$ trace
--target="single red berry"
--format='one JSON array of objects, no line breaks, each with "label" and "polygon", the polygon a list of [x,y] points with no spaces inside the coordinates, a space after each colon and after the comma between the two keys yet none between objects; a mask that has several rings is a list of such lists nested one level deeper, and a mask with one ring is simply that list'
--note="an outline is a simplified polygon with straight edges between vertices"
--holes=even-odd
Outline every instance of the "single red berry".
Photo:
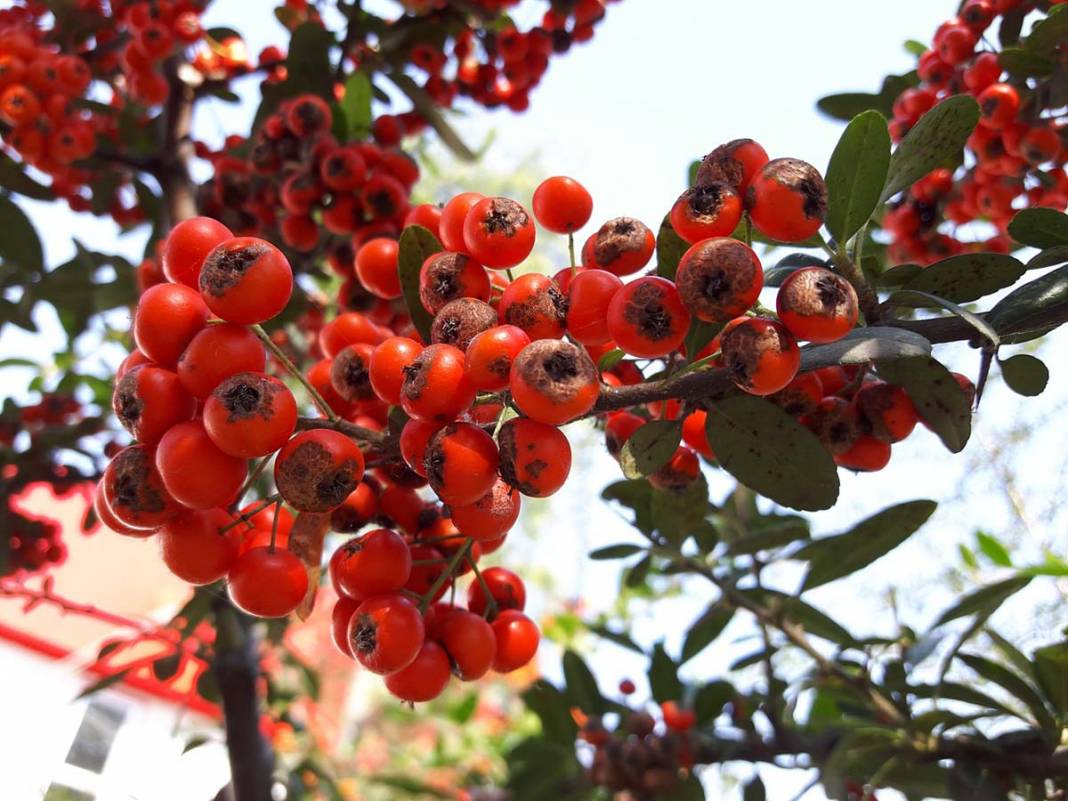
[{"label": "single red berry", "polygon": [[570,471],[572,457],[570,445],[565,435],[555,427],[528,418],[514,418],[505,422],[498,433],[498,440],[500,451],[500,473],[505,482],[529,497],[546,497],[552,495],[564,485]]},{"label": "single red berry", "polygon": [[700,463],[694,451],[685,446],[679,446],[669,460],[654,472],[648,476],[649,483],[657,489],[666,491],[681,492],[690,486],[700,474]]},{"label": "single red berry", "polygon": [[496,481],[499,459],[497,447],[490,435],[478,427],[468,423],[449,423],[431,436],[426,447],[424,458],[425,473],[433,490],[444,503],[457,506],[473,504],[490,491]]},{"label": "single red berry", "polygon": [[411,418],[405,424],[398,439],[402,457],[409,468],[421,476],[426,477],[425,459],[427,446],[431,437],[442,428],[442,424],[434,421],[427,421]]},{"label": "single red berry", "polygon": [[763,287],[763,270],[759,259],[753,250],[742,242],[731,238],[721,237],[703,240],[691,246],[680,259],[675,279],[680,298],[688,310],[700,320],[711,322],[725,322],[746,312],[756,302]]},{"label": "single red berry", "polygon": [[233,521],[231,515],[220,507],[201,511],[188,510],[180,514],[163,525],[159,531],[160,546],[163,562],[174,575],[186,582],[195,585],[206,585],[225,577],[238,557],[241,533],[236,527],[220,534],[220,529]]},{"label": "single red berry", "polygon": [[233,237],[233,233],[224,225],[208,217],[195,217],[182,221],[171,230],[162,246],[162,265],[163,271],[169,281],[197,289],[201,268],[207,256],[216,246]]},{"label": "single red berry", "polygon": [[597,369],[584,350],[568,342],[556,340],[536,340],[524,348],[513,362],[509,385],[514,401],[522,413],[533,420],[552,425],[561,425],[591,411],[599,396],[600,390]]},{"label": "single red berry", "polygon": [[693,728],[696,723],[696,716],[693,710],[682,708],[676,701],[671,700],[661,703],[661,713],[666,727],[670,730],[680,732],[686,732]]},{"label": "single red berry", "polygon": [[459,298],[473,298],[483,301],[488,301],[490,297],[490,281],[484,267],[472,258],[462,253],[444,251],[429,256],[422,265],[419,278],[419,289],[421,302],[428,312],[435,315],[448,303]]},{"label": "single red berry", "polygon": [[376,395],[382,400],[392,405],[400,405],[402,387],[406,368],[411,365],[423,350],[423,346],[414,340],[406,337],[394,336],[385,340],[375,348],[371,356],[369,368],[369,380]]},{"label": "single red berry", "polygon": [[677,349],[683,342],[690,326],[690,315],[674,283],[659,276],[647,276],[628,283],[615,294],[609,306],[607,322],[611,338],[619,348],[628,354],[647,358],[663,356]]},{"label": "single red berry", "polygon": [[225,379],[235,374],[246,372],[263,373],[266,366],[266,350],[256,336],[245,326],[226,323],[205,327],[194,336],[179,358],[177,366],[177,374],[186,390],[195,398],[204,399]]},{"label": "single red berry", "polygon": [[236,237],[225,241],[212,250],[205,260],[199,278],[200,292],[211,311],[227,322],[246,324],[260,323],[272,318],[284,309],[292,293],[293,281],[292,270],[286,258],[276,247],[261,239],[246,237]]},{"label": "single red berry", "polygon": [[196,411],[196,400],[185,391],[176,373],[149,364],[132,368],[116,381],[112,404],[116,417],[122,426],[138,441],[145,444],[153,445],[175,424],[191,419]]},{"label": "single red berry", "polygon": [[521,612],[510,609],[499,613],[491,625],[495,637],[496,649],[492,668],[499,673],[508,673],[525,666],[535,657],[540,639],[540,633],[535,623]]},{"label": "single red berry", "polygon": [[859,436],[848,450],[834,456],[835,461],[838,465],[860,472],[872,472],[881,470],[889,463],[891,456],[891,445],[872,436]]},{"label": "single red berry", "polygon": [[341,545],[330,560],[330,577],[335,587],[342,593],[356,599],[365,599],[373,596],[398,592],[409,580],[412,567],[409,547],[401,536],[389,529],[375,529],[358,538],[354,538]]},{"label": "single red berry", "polygon": [[709,460],[713,460],[715,456],[708,441],[706,428],[707,412],[699,409],[692,412],[683,419],[682,432],[683,442],[695,451]]},{"label": "single red berry", "polygon": [[996,83],[989,86],[980,93],[977,98],[981,110],[980,125],[996,131],[1004,129],[1017,118],[1021,104],[1020,96],[1016,88],[1010,84],[1004,83]]},{"label": "single red berry", "polygon": [[370,363],[375,349],[371,344],[359,343],[347,347],[338,353],[332,361],[330,373],[330,382],[336,393],[347,402],[355,404],[372,400],[377,397],[370,380]]},{"label": "single red berry", "polygon": [[274,470],[275,483],[281,496],[295,509],[305,512],[328,512],[340,506],[355,489],[364,474],[364,460],[362,452],[353,440],[341,433],[327,429],[314,429],[299,433],[287,442],[276,458]]},{"label": "single red berry", "polygon": [[423,646],[425,633],[423,619],[417,607],[404,596],[397,594],[377,595],[364,600],[356,610],[349,623],[348,639],[353,656],[368,670],[379,675],[389,675],[403,669],[413,662]]},{"label": "single red berry", "polygon": [[741,219],[743,208],[742,198],[729,184],[713,182],[689,189],[683,192],[672,207],[669,218],[673,230],[686,242],[693,244],[708,238],[729,236],[737,227]]},{"label": "single red berry", "polygon": [[463,235],[466,251],[486,267],[497,269],[512,267],[523,261],[531,252],[535,239],[535,229],[533,221],[525,209],[519,203],[507,198],[494,197],[480,199],[468,212],[463,224]]},{"label": "single red berry", "polygon": [[469,253],[464,240],[464,224],[469,211],[485,197],[481,194],[473,192],[458,194],[443,206],[440,224],[440,231],[441,241],[446,250],[457,252]]},{"label": "single red berry", "polygon": [[464,352],[475,336],[498,325],[498,313],[490,304],[477,299],[464,297],[448,302],[435,316],[430,331],[432,343],[450,345]]},{"label": "single red berry", "polygon": [[429,421],[450,422],[470,407],[474,400],[475,390],[465,374],[463,352],[448,344],[435,344],[426,348],[405,368],[400,400],[402,407],[410,416]]},{"label": "single red berry", "polygon": [[531,339],[522,329],[512,325],[502,325],[491,328],[476,335],[468,345],[465,355],[465,370],[468,378],[476,390],[495,392],[505,389],[508,385],[512,364],[520,352],[530,343]]},{"label": "single red berry", "polygon": [[585,266],[606,270],[618,276],[628,275],[638,271],[647,264],[652,257],[656,245],[654,233],[639,220],[628,217],[618,217],[607,222],[583,245],[582,260]]},{"label": "single red berry", "polygon": [[167,489],[163,480],[153,461],[152,452],[142,445],[134,445],[121,450],[109,463],[101,479],[100,494],[102,502],[122,526],[132,529],[154,530],[178,514],[181,510],[178,502]]},{"label": "single red berry", "polygon": [[798,159],[780,158],[767,163],[754,178],[746,194],[746,203],[755,226],[768,237],[782,242],[801,242],[816,234],[823,222],[827,207],[827,190],[822,175],[811,165]]},{"label": "single red berry", "polygon": [[563,336],[567,319],[568,305],[567,300],[555,282],[547,276],[535,273],[528,273],[518,277],[505,289],[499,303],[499,316],[502,323],[520,328],[533,340],[544,339],[558,339]]},{"label": "single red berry", "polygon": [[450,675],[450,664],[449,657],[444,648],[436,642],[428,640],[422,643],[420,650],[410,664],[403,668],[386,676],[385,684],[390,693],[401,700],[410,703],[430,701],[440,695],[447,685]]},{"label": "single red berry", "polygon": [[872,436],[882,441],[892,443],[900,441],[909,436],[918,421],[918,415],[914,405],[903,388],[877,381],[863,384],[854,397],[853,402],[862,417],[870,427]]},{"label": "single red berry", "polygon": [[780,322],[764,318],[753,317],[741,319],[728,325],[721,334],[721,348],[723,359],[736,386],[751,394],[758,395],[769,395],[786,387],[797,373],[800,365],[800,351],[792,335]]},{"label": "single red berry", "polygon": [[496,652],[496,641],[493,628],[484,618],[471,612],[463,610],[456,610],[449,614],[436,626],[435,637],[448,654],[454,672],[462,681],[472,681],[482,677],[492,666]]},{"label": "single red berry", "polygon": [[567,291],[566,322],[568,333],[577,341],[584,345],[599,345],[612,341],[608,328],[608,310],[615,295],[623,286],[622,281],[615,275],[605,270],[589,268],[581,270],[571,278]]},{"label": "single red berry", "polygon": [[299,558],[289,550],[267,547],[255,547],[242,555],[235,561],[227,577],[229,596],[235,605],[250,615],[267,618],[283,617],[294,611],[304,598],[308,588],[308,580],[306,568]]},{"label": "single red berry", "polygon": [[350,644],[348,640],[348,627],[354,613],[360,602],[351,598],[340,596],[334,604],[331,615],[331,639],[338,651],[349,658],[353,658]]},{"label": "single red berry", "polygon": [[245,458],[258,458],[274,452],[283,446],[295,430],[298,413],[296,402],[290,390],[279,379],[260,373],[245,372],[231,376],[218,385],[205,402],[203,410],[203,423],[208,435],[219,449],[230,455]]},{"label": "single red berry", "polygon": [[210,313],[208,307],[198,293],[183,284],[160,284],[149,288],[141,297],[134,314],[133,333],[138,349],[148,358],[162,366],[173,367],[193,337],[205,327]]},{"label": "single red berry", "polygon": [[339,533],[354,533],[360,530],[375,518],[379,510],[379,503],[378,492],[375,486],[364,479],[348,497],[342,505],[334,509],[331,513],[330,529]]},{"label": "single red berry", "polygon": [[357,277],[366,289],[376,296],[385,299],[397,299],[402,295],[398,267],[399,246],[397,240],[379,237],[367,241],[357,250],[355,258],[355,269]]},{"label": "single red berry", "polygon": [[155,457],[156,465],[169,493],[183,505],[193,509],[207,509],[229,505],[247,477],[247,460],[224,453],[217,447],[208,434],[201,419],[176,424],[160,440]]},{"label": "single red berry", "polygon": [[546,229],[553,232],[563,234],[571,233],[583,227],[589,220],[592,213],[593,203],[590,193],[578,182],[571,178],[563,176],[554,176],[543,181],[533,193],[532,208],[537,221]]},{"label": "single red berry", "polygon": [[514,525],[519,515],[521,504],[519,492],[502,479],[497,479],[491,489],[484,495],[472,504],[451,507],[453,523],[463,535],[481,542],[489,542],[503,537]]},{"label": "single red berry", "polygon": [[486,592],[482,585],[484,581],[499,611],[511,610],[522,611],[525,607],[526,595],[525,586],[521,578],[511,570],[501,567],[491,567],[482,571],[483,582],[476,580],[469,584],[467,592],[467,606],[470,611],[478,615],[484,615],[488,606]]},{"label": "single red berry", "polygon": [[715,183],[725,183],[743,197],[754,177],[769,160],[768,154],[760,144],[751,139],[737,139],[720,146],[704,157],[698,168],[695,178],[695,186],[700,187]]},{"label": "single red berry", "polygon": [[822,267],[807,267],[790,274],[783,282],[777,295],[776,308],[781,321],[797,339],[818,343],[828,343],[842,338],[855,327],[858,317],[858,300],[853,286],[841,276]]}]

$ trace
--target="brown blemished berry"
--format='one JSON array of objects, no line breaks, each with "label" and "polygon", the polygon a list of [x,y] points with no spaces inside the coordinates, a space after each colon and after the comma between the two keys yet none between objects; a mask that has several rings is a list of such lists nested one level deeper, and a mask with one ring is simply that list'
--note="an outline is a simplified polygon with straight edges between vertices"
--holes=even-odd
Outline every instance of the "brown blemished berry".
[{"label": "brown blemished berry", "polygon": [[370,364],[374,346],[364,343],[359,343],[347,347],[337,354],[331,363],[330,378],[331,384],[340,396],[352,403],[374,399],[376,395],[370,380]]},{"label": "brown blemished berry", "polygon": [[431,327],[431,343],[452,345],[462,351],[466,349],[474,337],[498,324],[498,315],[496,310],[486,302],[467,297],[454,300],[446,304],[436,315]]},{"label": "brown blemished berry", "polygon": [[744,243],[728,237],[719,237],[700,241],[689,248],[680,260],[675,280],[681,298],[689,311],[699,319],[710,322],[724,322],[742,314],[755,303],[763,286],[763,272],[759,257]]}]

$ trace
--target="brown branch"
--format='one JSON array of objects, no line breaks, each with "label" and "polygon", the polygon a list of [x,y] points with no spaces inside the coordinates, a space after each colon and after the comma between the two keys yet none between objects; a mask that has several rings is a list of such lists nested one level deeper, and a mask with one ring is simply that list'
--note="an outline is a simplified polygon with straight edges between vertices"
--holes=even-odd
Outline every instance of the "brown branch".
[{"label": "brown branch", "polygon": [[374,446],[382,446],[388,443],[390,439],[388,433],[376,431],[360,426],[342,419],[331,421],[324,418],[314,418],[300,417],[297,422],[297,431],[304,431],[318,429],[328,429],[346,434],[355,440]]},{"label": "brown branch", "polygon": [[166,61],[164,70],[170,90],[167,101],[161,114],[161,120],[163,131],[160,161],[156,174],[163,196],[163,228],[169,229],[182,220],[189,219],[197,214],[194,184],[189,173],[188,165],[195,154],[191,133],[192,129],[192,118],[195,96],[194,89],[183,80],[180,74],[181,62],[175,58]]}]

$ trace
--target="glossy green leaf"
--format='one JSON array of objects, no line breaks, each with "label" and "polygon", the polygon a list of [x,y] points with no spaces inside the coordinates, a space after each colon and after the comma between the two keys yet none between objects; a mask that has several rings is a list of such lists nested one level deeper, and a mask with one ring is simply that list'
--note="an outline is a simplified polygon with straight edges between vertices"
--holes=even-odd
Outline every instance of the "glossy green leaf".
[{"label": "glossy green leaf", "polygon": [[935,263],[919,271],[915,277],[903,284],[903,289],[929,293],[957,303],[970,302],[1011,286],[1024,274],[1026,268],[1020,261],[1010,255],[990,253],[975,253],[954,256]]},{"label": "glossy green leaf", "polygon": [[1051,312],[1068,304],[1068,265],[1049,272],[1015,289],[995,305],[986,316],[987,321],[1002,335],[1009,331],[1049,330],[1052,325],[1057,325],[1060,321],[1049,322],[1048,316]]},{"label": "glossy green leaf", "polygon": [[697,720],[698,725],[703,725],[712,721],[722,713],[725,706],[735,698],[736,692],[733,686],[724,680],[717,680],[701,686],[694,695],[693,702],[693,707]]},{"label": "glossy green leaf", "polygon": [[628,557],[636,554],[645,552],[646,549],[640,546],[629,544],[620,544],[600,548],[593,551],[589,554],[589,558],[596,560],[610,560]]},{"label": "glossy green leaf", "polygon": [[958,156],[978,122],[980,114],[979,107],[974,99],[966,95],[957,95],[946,99],[922,116],[899,144],[890,161],[886,185],[880,198],[884,200],[894,196],[950,159]]},{"label": "glossy green leaf", "polygon": [[570,705],[566,695],[553,685],[544,679],[538,679],[526,690],[521,695],[525,704],[541,721],[543,735],[549,740],[572,746],[577,732],[577,727],[570,713]]},{"label": "glossy green leaf", "polygon": [[839,484],[837,469],[833,460],[814,434],[772,403],[752,396],[736,396],[717,402],[709,409],[706,421],[706,431],[711,447],[722,467],[751,489],[782,505],[804,511],[814,511],[830,508],[837,499]]},{"label": "glossy green leaf", "polygon": [[606,709],[605,701],[597,685],[597,681],[584,660],[578,654],[571,650],[566,650],[562,662],[562,666],[566,687],[566,695],[571,705],[579,707],[582,711],[588,714],[602,714]]},{"label": "glossy green leaf", "polygon": [[1049,380],[1049,371],[1047,367],[1039,358],[1026,354],[1018,354],[1004,360],[999,360],[999,364],[1003,378],[1007,386],[1019,395],[1030,397],[1040,395],[1045,389]]},{"label": "glossy green leaf", "polygon": [[905,389],[920,415],[940,438],[950,451],[956,453],[962,451],[971,434],[971,410],[969,399],[950,373],[941,363],[930,357],[910,357],[893,361],[879,361],[877,367],[881,378]]},{"label": "glossy green leaf", "polygon": [[1016,241],[1022,244],[1041,249],[1068,245],[1068,214],[1049,208],[1030,208],[1019,211],[1013,218],[1008,227],[1008,233]]},{"label": "glossy green leaf", "polygon": [[430,256],[443,250],[441,243],[428,229],[418,225],[409,225],[403,231],[399,240],[398,265],[399,277],[405,304],[414,325],[425,342],[430,342],[430,328],[433,318],[423,305],[419,293],[419,274],[424,261]]},{"label": "glossy green leaf", "polygon": [[679,661],[680,665],[692,658],[713,642],[722,633],[733,617],[734,610],[729,607],[718,604],[713,604],[691,625],[686,634]]},{"label": "glossy green leaf", "polygon": [[367,75],[362,72],[354,72],[346,82],[344,95],[340,102],[340,106],[344,114],[345,119],[347,140],[364,140],[370,133],[373,119],[372,108],[372,99],[373,95],[371,82]]},{"label": "glossy green leaf", "polygon": [[984,586],[962,597],[941,615],[934,625],[939,626],[957,619],[975,614],[990,615],[1004,603],[1007,599],[1027,586],[1031,582],[1031,577],[1013,577],[996,583]]},{"label": "glossy green leaf", "polygon": [[619,461],[624,475],[632,479],[648,476],[667,463],[677,449],[681,440],[681,423],[677,421],[661,420],[654,420],[638,428],[628,439],[620,452]]},{"label": "glossy green leaf", "polygon": [[1068,719],[1068,643],[1063,642],[1038,649],[1034,655],[1035,672],[1041,690],[1045,698],[1056,711],[1062,720]]},{"label": "glossy green leaf", "polygon": [[54,199],[54,195],[51,189],[41,184],[26,174],[24,167],[5,153],[0,153],[0,186],[11,191],[32,199],[45,201]]},{"label": "glossy green leaf", "polygon": [[665,216],[657,233],[656,240],[657,268],[657,274],[670,280],[674,280],[681,257],[691,246],[677,234],[670,223],[669,217]]},{"label": "glossy green leaf", "polygon": [[28,278],[30,273],[41,273],[44,269],[44,260],[42,246],[34,225],[22,209],[10,198],[0,196],[0,231],[4,232],[0,238],[0,259],[13,264]]},{"label": "glossy green leaf", "polygon": [[600,637],[629,650],[641,655],[645,654],[644,650],[627,634],[621,631],[616,631],[605,626],[599,625],[588,625],[590,631]]},{"label": "glossy green leaf", "polygon": [[915,71],[902,76],[890,75],[885,78],[879,93],[850,92],[831,95],[820,99],[816,104],[819,110],[830,117],[847,122],[859,114],[869,110],[876,110],[888,118],[892,115],[892,109],[895,99],[907,88],[918,85],[919,79]]},{"label": "glossy green leaf", "polygon": [[957,658],[984,679],[1002,688],[1014,698],[1024,703],[1036,717],[1037,722],[1044,723],[1049,721],[1049,712],[1042,698],[1036,689],[1028,680],[1001,664],[978,654],[962,653]]},{"label": "glossy green leaf", "polygon": [[662,643],[657,643],[650,661],[648,677],[653,699],[659,703],[670,700],[678,700],[682,697],[683,685],[678,676],[678,666],[665,651]]},{"label": "glossy green leaf", "polygon": [[828,204],[825,223],[832,236],[840,243],[844,243],[868,221],[878,204],[886,181],[890,158],[891,142],[886,120],[878,111],[870,110],[856,116],[845,129],[832,155],[825,177],[828,194]]},{"label": "glossy green leaf", "polygon": [[687,537],[698,532],[699,528],[704,524],[708,508],[708,485],[703,473],[699,475],[682,490],[664,490],[655,488],[651,496],[650,510],[655,527],[663,537],[673,544],[681,546]]}]

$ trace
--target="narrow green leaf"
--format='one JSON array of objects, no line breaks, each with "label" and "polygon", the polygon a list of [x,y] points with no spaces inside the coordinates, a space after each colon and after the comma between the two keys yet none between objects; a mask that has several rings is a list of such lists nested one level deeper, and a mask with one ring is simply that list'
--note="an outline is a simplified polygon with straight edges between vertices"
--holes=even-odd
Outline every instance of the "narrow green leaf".
[{"label": "narrow green leaf", "polygon": [[648,674],[648,678],[653,699],[659,703],[670,700],[678,700],[682,697],[683,685],[678,676],[678,666],[665,651],[662,643],[657,643],[651,658]]},{"label": "narrow green leaf", "polygon": [[981,677],[1002,688],[1012,696],[1025,704],[1035,714],[1037,722],[1041,723],[1049,721],[1049,712],[1037,690],[1028,681],[1005,666],[977,654],[961,653],[958,658]]},{"label": "narrow green leaf", "polygon": [[423,305],[419,293],[419,274],[424,261],[430,256],[443,250],[441,243],[428,229],[418,225],[409,225],[403,231],[399,240],[398,265],[400,282],[406,307],[415,327],[425,342],[430,342],[430,328],[433,318]]},{"label": "narrow green leaf", "polygon": [[521,696],[525,704],[541,721],[543,735],[546,739],[573,747],[577,727],[570,714],[570,705],[564,693],[544,679],[537,679]]},{"label": "narrow green leaf", "polygon": [[1000,342],[1000,338],[994,328],[981,317],[945,298],[922,291],[908,288],[893,292],[888,301],[897,305],[907,305],[921,307],[931,306],[945,309],[968,322],[980,334],[996,347]]},{"label": "narrow green leaf", "polygon": [[1012,567],[1012,560],[1010,554],[1001,542],[991,535],[981,531],[975,533],[979,549],[993,564],[1003,567]]},{"label": "narrow green leaf", "polygon": [[698,532],[705,522],[705,516],[708,510],[708,485],[704,475],[699,473],[683,490],[664,490],[655,488],[651,496],[650,511],[654,525],[663,537],[671,543],[681,546],[687,537]]},{"label": "narrow green leaf", "polygon": [[1024,41],[1024,45],[1028,52],[1037,54],[1054,55],[1056,51],[1068,37],[1068,10],[1061,5],[1057,5],[1049,10],[1047,17],[1036,22],[1031,31]]},{"label": "narrow green leaf", "polygon": [[353,73],[346,82],[344,96],[340,102],[340,106],[345,116],[347,140],[363,140],[370,134],[373,117],[372,110],[372,98],[373,94],[371,82],[367,75],[359,71]]},{"label": "narrow green leaf", "polygon": [[624,632],[617,632],[605,626],[597,625],[588,626],[590,631],[600,637],[638,654],[645,655],[644,650],[628,635]]},{"label": "narrow green leaf", "polygon": [[743,787],[743,801],[766,801],[767,797],[766,789],[762,780],[758,775]]},{"label": "narrow green leaf", "polygon": [[645,424],[636,430],[625,443],[620,453],[619,459],[624,475],[632,479],[648,476],[667,463],[677,449],[681,440],[681,423],[677,421],[663,420],[656,420]]},{"label": "narrow green leaf", "polygon": [[752,396],[736,396],[717,402],[707,411],[706,430],[710,445],[722,467],[748,487],[782,505],[804,511],[816,511],[832,507],[838,496],[839,481],[836,467],[833,460],[814,434],[772,403]]},{"label": "narrow green leaf", "polygon": [[599,370],[603,372],[610,370],[626,357],[626,353],[618,348],[616,348],[603,355],[600,359],[598,364]]},{"label": "narrow green leaf", "polygon": [[734,610],[728,607],[713,603],[690,627],[685,638],[680,657],[679,664],[683,664],[695,656],[714,641],[723,631],[733,617]]},{"label": "narrow green leaf", "polygon": [[1049,380],[1049,370],[1041,360],[1028,354],[1018,354],[1004,360],[999,360],[999,365],[1004,379],[1007,386],[1019,395],[1030,397],[1040,395],[1045,389]]},{"label": "narrow green leaf", "polygon": [[845,533],[817,540],[801,549],[794,557],[809,561],[809,569],[804,581],[803,590],[809,590],[853,573],[869,565],[901,544],[920,528],[936,510],[938,504],[928,499],[899,504],[883,510],[861,522]]},{"label": "narrow green leaf", "polygon": [[605,701],[598,688],[596,680],[586,663],[578,654],[571,650],[566,650],[563,657],[562,666],[566,687],[566,692],[569,702],[588,714],[602,714],[606,709]]},{"label": "narrow green leaf", "polygon": [[195,749],[212,742],[211,738],[201,735],[196,735],[189,738],[184,745],[181,753],[184,754]]},{"label": "narrow green leaf", "polygon": [[1062,642],[1036,650],[1034,656],[1035,671],[1039,685],[1046,699],[1057,712],[1062,720],[1068,719],[1068,643]]},{"label": "narrow green leaf", "polygon": [[1020,78],[1041,77],[1051,74],[1055,67],[1055,61],[1049,57],[1038,54],[1021,47],[1010,47],[1002,50],[998,55],[1000,67],[1005,70]]},{"label": "narrow green leaf", "polygon": [[941,363],[930,357],[910,357],[893,361],[881,361],[876,364],[880,378],[905,389],[920,415],[940,438],[950,451],[956,453],[964,449],[971,432],[971,410],[968,398],[950,373]]},{"label": "narrow green leaf", "polygon": [[856,116],[845,129],[832,155],[826,174],[828,205],[825,223],[832,236],[840,243],[844,243],[868,221],[878,204],[886,181],[890,158],[891,141],[886,120],[878,111],[870,110]]},{"label": "narrow green leaf", "polygon": [[986,316],[987,321],[1001,334],[1011,329],[1018,330],[1050,330],[1050,325],[1043,320],[1043,314],[1068,302],[1068,265],[1047,273],[1013,290],[994,306]]},{"label": "narrow green leaf", "polygon": [[992,710],[1008,716],[1018,717],[1019,713],[988,694],[969,685],[947,681],[937,685],[912,685],[909,691],[921,698],[927,698],[938,697]]},{"label": "narrow green leaf", "polygon": [[1010,597],[1024,588],[1030,583],[1032,577],[1013,577],[996,583],[984,586],[966,595],[941,615],[933,626],[937,627],[956,619],[976,614],[990,615]]},{"label": "narrow green leaf", "polygon": [[130,671],[130,667],[104,677],[84,689],[76,696],[74,700],[79,700],[89,696],[123,681]]},{"label": "narrow green leaf", "polygon": [[1049,208],[1030,208],[1019,211],[1008,225],[1008,233],[1016,241],[1022,244],[1042,249],[1058,246],[1068,245],[1068,214]]},{"label": "narrow green leaf", "polygon": [[658,231],[656,239],[657,267],[657,274],[670,280],[674,280],[681,257],[691,246],[677,234],[671,225],[669,217],[665,216]]},{"label": "narrow green leaf", "polygon": [[881,196],[882,201],[892,197],[950,159],[958,156],[979,120],[980,112],[977,102],[968,95],[957,95],[946,99],[922,116],[915,126],[908,132],[892,156],[889,166],[886,185]]},{"label": "narrow green leaf", "polygon": [[589,558],[596,560],[610,560],[628,557],[638,553],[643,553],[646,549],[640,546],[629,544],[618,544],[604,547],[594,550],[589,554]]},{"label": "narrow green leaf", "polygon": [[1062,265],[1068,262],[1068,245],[1057,245],[1046,249],[1032,257],[1027,263],[1027,269],[1030,270]]},{"label": "narrow green leaf", "polygon": [[5,153],[0,153],[0,186],[7,189],[32,199],[46,201],[55,199],[53,192],[47,187],[39,183],[27,175],[22,166]]},{"label": "narrow green leaf", "polygon": [[42,273],[44,269],[43,252],[40,240],[33,224],[23,210],[10,198],[0,196],[0,230],[3,234],[0,238],[0,259],[9,262],[25,274]]},{"label": "narrow green leaf", "polygon": [[1026,269],[1020,261],[1010,255],[991,253],[975,253],[954,256],[935,263],[923,269],[913,278],[903,285],[903,289],[929,293],[957,303],[970,302],[1013,285],[1022,277]]}]

